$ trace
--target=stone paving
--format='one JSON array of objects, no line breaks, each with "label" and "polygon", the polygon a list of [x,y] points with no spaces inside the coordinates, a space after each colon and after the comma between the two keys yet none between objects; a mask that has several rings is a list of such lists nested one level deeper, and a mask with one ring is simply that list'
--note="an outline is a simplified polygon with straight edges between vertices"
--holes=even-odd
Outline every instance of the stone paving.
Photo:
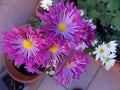
[{"label": "stone paving", "polygon": [[[56,85],[55,80],[49,76],[46,76],[44,77],[40,80],[27,86],[24,90],[72,90],[74,88],[82,88],[84,90],[120,90],[120,72],[112,71],[107,72],[104,68],[94,62],[91,62],[87,67],[86,73],[85,71],[81,76],[81,79],[79,80],[73,80],[73,82],[66,86]],[[33,16],[35,16],[35,8],[37,5],[39,1],[40,0],[0,0],[0,38],[2,37],[1,34],[2,31],[9,31],[10,29],[13,25],[17,27],[24,24],[29,23],[29,18]],[[0,45],[0,76],[2,71],[3,73],[4,69],[2,63],[2,45]],[[0,90],[7,90],[7,89],[1,79],[1,76],[0,78]]]}]

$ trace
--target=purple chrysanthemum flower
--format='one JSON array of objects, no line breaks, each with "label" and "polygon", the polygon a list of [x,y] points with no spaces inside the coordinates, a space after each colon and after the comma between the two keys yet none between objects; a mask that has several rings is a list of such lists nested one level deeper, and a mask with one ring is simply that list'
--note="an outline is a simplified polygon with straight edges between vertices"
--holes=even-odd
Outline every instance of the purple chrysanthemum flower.
[{"label": "purple chrysanthemum flower", "polygon": [[85,71],[85,68],[88,63],[90,59],[90,57],[86,55],[83,53],[82,54],[81,48],[72,59],[68,61],[58,69],[57,70],[55,77],[56,77],[56,81],[57,83],[61,83],[63,85],[67,84],[73,80],[71,79],[79,79],[82,72]]},{"label": "purple chrysanthemum flower", "polygon": [[69,55],[71,51],[70,50],[67,46],[68,45],[64,45],[64,46],[58,43],[58,40],[57,39],[55,40],[49,44],[48,45],[48,46],[41,51],[42,56],[43,54],[42,59],[42,66],[45,67],[48,65],[52,67],[53,65],[57,65],[56,66],[60,63],[63,62],[63,58],[68,55]]},{"label": "purple chrysanthemum flower", "polygon": [[53,9],[52,7],[49,7],[49,12],[46,12],[42,15],[40,15],[40,19],[44,22],[46,22],[45,26],[44,27],[48,28],[44,30],[46,31],[44,32],[47,32],[50,40],[51,38],[52,40],[57,37],[58,39],[59,37],[59,41],[62,42],[65,40],[66,40],[70,43],[71,42],[77,43],[78,40],[75,39],[79,37],[80,36],[76,36],[75,33],[77,33],[81,27],[80,25],[82,25],[82,21],[83,21],[81,17],[81,15],[82,11],[77,9],[74,5],[74,3],[71,3],[67,2],[66,5],[65,5],[63,0],[61,0],[57,5],[56,0],[54,0],[54,5]]},{"label": "purple chrysanthemum flower", "polygon": [[83,20],[83,22],[81,23],[83,23],[79,32],[76,33],[76,35],[80,35],[81,42],[83,42],[88,46],[92,46],[93,41],[94,43],[95,37],[95,31],[96,27],[97,26],[93,25],[92,20]]},{"label": "purple chrysanthemum flower", "polygon": [[20,66],[21,64],[25,64],[27,67],[27,65],[31,66],[35,64],[40,64],[41,60],[40,51],[40,49],[42,49],[44,44],[46,44],[45,40],[41,38],[42,36],[39,32],[39,30],[37,30],[33,31],[31,26],[30,26],[27,28],[23,27],[18,29],[14,28],[12,28],[12,32],[3,32],[3,34],[4,38],[3,38],[2,42],[4,45],[4,52],[8,54],[9,58],[13,59],[14,60],[14,64]]},{"label": "purple chrysanthemum flower", "polygon": [[48,37],[51,41],[55,39],[56,37],[59,38],[59,42],[66,43],[66,42],[72,44],[72,48],[81,43],[84,42],[87,44],[85,45],[91,46],[92,41],[96,40],[94,38],[94,33],[95,27],[92,23],[91,21],[85,20],[82,18],[81,14],[83,13],[82,10],[77,9],[74,5],[74,3],[69,3],[68,1],[65,5],[64,2],[63,0],[62,0],[58,3],[56,3],[56,0],[54,0],[54,7],[49,7],[49,12],[45,12],[44,14],[39,16],[42,21],[46,23],[43,27],[44,27],[44,32],[46,32]]},{"label": "purple chrysanthemum flower", "polygon": [[27,61],[25,68],[28,72],[33,73],[41,74],[42,72],[39,70],[40,66],[38,63],[34,63],[33,59],[34,61],[34,58],[31,58],[28,60]]}]

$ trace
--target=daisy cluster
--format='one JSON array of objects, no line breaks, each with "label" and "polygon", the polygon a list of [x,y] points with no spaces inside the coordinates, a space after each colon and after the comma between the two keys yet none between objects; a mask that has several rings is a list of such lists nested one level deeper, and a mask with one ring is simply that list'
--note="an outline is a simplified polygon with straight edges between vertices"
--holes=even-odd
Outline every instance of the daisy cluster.
[{"label": "daisy cluster", "polygon": [[[23,64],[24,64],[27,71],[29,72],[41,74],[40,68],[44,68],[48,74],[53,75],[54,75],[55,78],[57,83],[60,83],[64,85],[69,83],[70,82],[74,79],[79,79],[82,72],[84,72],[86,66],[89,62],[91,58],[90,56],[84,53],[83,48],[85,47],[89,47],[93,46],[93,42],[95,41],[95,31],[96,27],[97,26],[93,25],[92,20],[86,20],[82,17],[83,13],[83,11],[76,8],[77,7],[73,4],[75,3],[66,2],[65,4],[64,0],[60,0],[57,4],[56,0],[52,1],[53,0],[42,0],[40,6],[47,10],[42,14],[39,15],[39,22],[44,22],[45,24],[38,28],[34,30],[33,30],[31,25],[28,27],[17,28],[13,27],[11,32],[3,32],[3,34],[4,38],[3,38],[2,42],[4,45],[4,52],[8,54],[9,58],[13,59],[15,65],[19,66]],[[97,59],[102,56],[98,55],[97,54]]]},{"label": "daisy cluster", "polygon": [[102,61],[102,65],[105,65],[105,68],[107,71],[111,69],[110,68],[115,64],[116,50],[117,52],[116,48],[117,50],[117,45],[116,41],[110,41],[110,42],[106,44],[107,43],[104,43],[100,45],[96,48],[95,47],[95,51],[92,53],[96,55],[95,61],[96,60],[97,61],[98,60]]}]

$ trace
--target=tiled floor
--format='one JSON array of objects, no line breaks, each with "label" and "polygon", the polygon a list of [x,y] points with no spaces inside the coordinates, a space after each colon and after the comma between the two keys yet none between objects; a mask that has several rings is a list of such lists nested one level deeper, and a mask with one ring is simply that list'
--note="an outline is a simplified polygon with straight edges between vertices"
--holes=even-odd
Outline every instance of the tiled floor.
[{"label": "tiled floor", "polygon": [[90,86],[89,86],[88,90],[95,90],[93,89],[100,90],[120,90],[120,72],[112,71],[107,71],[109,72],[105,71],[106,70],[102,67],[97,74],[97,75],[94,79]]},{"label": "tiled floor", "polygon": [[[81,79],[79,80],[74,80],[73,82],[66,86],[56,85],[54,79],[48,76],[43,77],[42,79],[34,83],[30,84],[28,88],[25,90],[71,90],[76,87],[81,88],[85,90],[120,90],[120,72],[112,71],[106,72],[103,67],[102,67],[94,62],[91,62],[87,67],[87,68],[86,72],[81,75]],[[4,30],[9,31],[12,25],[13,26],[19,26],[26,23],[29,23],[29,19],[30,17],[35,15],[35,8],[39,0],[0,0],[0,33]],[[0,45],[0,58],[1,56],[0,63],[0,72],[2,68],[3,68],[2,63],[2,45]],[[2,85],[1,81],[0,84],[1,85]],[[2,90],[1,86],[0,89],[1,90]],[[0,37],[1,39],[1,35]]]}]

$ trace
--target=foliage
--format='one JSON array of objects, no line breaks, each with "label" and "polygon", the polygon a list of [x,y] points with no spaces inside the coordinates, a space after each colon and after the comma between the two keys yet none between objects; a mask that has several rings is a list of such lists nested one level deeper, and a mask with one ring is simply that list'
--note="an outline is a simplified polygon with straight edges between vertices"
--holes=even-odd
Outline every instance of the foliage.
[{"label": "foliage", "polygon": [[100,42],[107,41],[107,42],[113,40],[118,40],[119,46],[120,48],[120,42],[119,38],[120,34],[120,0],[77,0],[77,5],[79,9],[83,9],[84,11],[84,16],[87,20],[88,19],[92,18],[94,22],[97,26],[96,35],[97,38]]},{"label": "foliage", "polygon": [[31,19],[30,17],[31,24],[33,27],[33,29],[35,29],[39,28],[45,24],[44,22],[40,22],[37,18],[33,17]]}]

